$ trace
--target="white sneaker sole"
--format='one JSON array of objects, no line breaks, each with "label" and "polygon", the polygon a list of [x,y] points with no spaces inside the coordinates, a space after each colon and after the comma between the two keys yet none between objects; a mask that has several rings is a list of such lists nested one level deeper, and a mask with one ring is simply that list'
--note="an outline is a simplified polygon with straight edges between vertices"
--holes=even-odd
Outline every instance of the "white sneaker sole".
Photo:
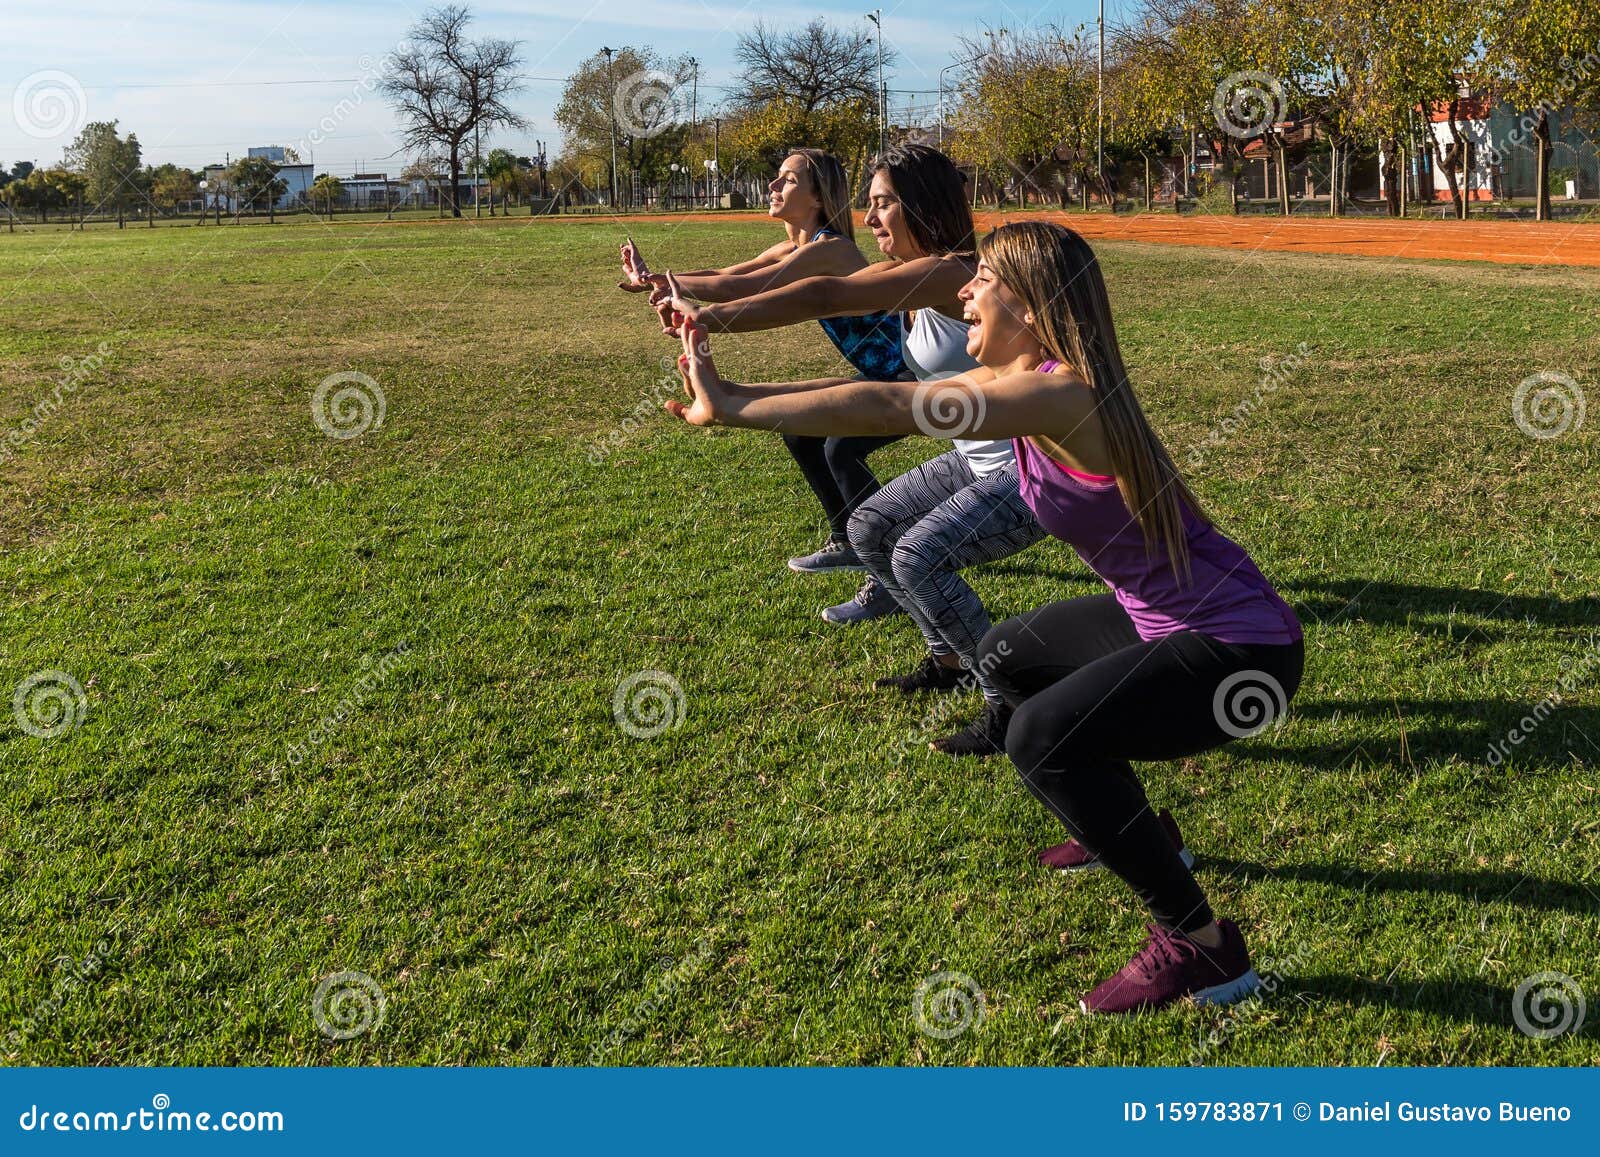
[{"label": "white sneaker sole", "polygon": [[[1193,993],[1190,998],[1198,1005],[1228,1005],[1247,998],[1259,988],[1261,983],[1258,974],[1252,968],[1234,980]],[[1079,1007],[1082,1014],[1097,1015],[1088,1008],[1086,1000],[1080,998]],[[1144,1012],[1158,1012],[1162,1009],[1145,1009]],[[1114,1013],[1107,1015],[1126,1015]]]},{"label": "white sneaker sole", "polygon": [[853,572],[864,573],[867,569],[863,563],[850,564],[815,566],[807,566],[797,565],[797,560],[792,559],[787,562],[790,570],[797,573],[808,574],[845,573]]}]

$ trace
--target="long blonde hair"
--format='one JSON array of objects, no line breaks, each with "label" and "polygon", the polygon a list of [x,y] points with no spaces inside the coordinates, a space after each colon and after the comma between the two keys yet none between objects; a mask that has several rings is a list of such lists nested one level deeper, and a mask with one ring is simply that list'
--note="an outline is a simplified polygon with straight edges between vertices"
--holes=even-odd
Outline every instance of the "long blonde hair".
[{"label": "long blonde hair", "polygon": [[1118,488],[1140,526],[1148,549],[1164,547],[1178,580],[1186,583],[1191,575],[1183,512],[1186,505],[1200,520],[1209,521],[1144,414],[1130,384],[1116,336],[1108,296],[1098,262],[1090,246],[1072,229],[1040,221],[1005,224],[984,237],[978,246],[979,256],[1035,318],[1030,329],[1046,350],[1090,386]]},{"label": "long blonde hair", "polygon": [[854,241],[854,231],[849,182],[843,165],[833,154],[817,148],[797,147],[789,150],[788,156],[801,158],[806,161],[821,208],[822,228]]}]

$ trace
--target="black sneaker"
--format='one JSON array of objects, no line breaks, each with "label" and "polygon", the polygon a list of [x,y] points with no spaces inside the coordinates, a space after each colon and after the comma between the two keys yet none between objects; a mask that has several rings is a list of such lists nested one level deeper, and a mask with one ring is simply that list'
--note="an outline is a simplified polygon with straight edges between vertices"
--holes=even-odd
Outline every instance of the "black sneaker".
[{"label": "black sneaker", "polygon": [[906,675],[884,677],[875,681],[874,687],[881,690],[898,690],[907,695],[925,691],[947,691],[962,690],[975,686],[975,682],[970,672],[964,668],[947,667],[929,653],[914,671]]},{"label": "black sneaker", "polygon": [[949,755],[958,756],[986,757],[1004,754],[1007,731],[1014,709],[1005,703],[998,704],[986,702],[981,714],[962,730],[930,742],[930,749]]}]

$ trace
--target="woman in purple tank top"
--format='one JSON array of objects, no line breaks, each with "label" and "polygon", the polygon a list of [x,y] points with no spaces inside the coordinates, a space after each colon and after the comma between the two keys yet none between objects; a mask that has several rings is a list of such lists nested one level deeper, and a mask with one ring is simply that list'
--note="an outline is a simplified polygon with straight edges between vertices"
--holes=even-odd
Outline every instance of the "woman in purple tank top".
[{"label": "woman in purple tank top", "polygon": [[1040,854],[1042,864],[1060,870],[1108,868],[1134,888],[1153,915],[1146,944],[1129,963],[1079,1001],[1086,1012],[1127,1012],[1162,1006],[1187,997],[1206,1004],[1240,1000],[1259,984],[1238,926],[1214,916],[1190,869],[1193,861],[1169,813],[1152,809],[1131,762],[1180,759],[1258,731],[1282,715],[1300,683],[1304,651],[1298,620],[1243,550],[1210,522],[1142,412],[1123,365],[1100,267],[1084,239],[1063,226],[1031,222],[1003,226],[980,242],[978,273],[961,294],[970,325],[968,350],[983,368],[939,383],[883,383],[800,391],[734,385],[717,375],[702,328],[686,325],[683,367],[693,403],[668,402],[668,409],[693,424],[741,426],[800,434],[883,434],[927,428],[930,407],[938,407],[946,437],[1014,438],[1023,497],[1047,531],[1067,542],[1106,583],[1109,593],[1056,602],[995,626],[981,643],[979,664],[1013,709],[1005,745],[1026,786],[1066,826],[1071,839]]}]

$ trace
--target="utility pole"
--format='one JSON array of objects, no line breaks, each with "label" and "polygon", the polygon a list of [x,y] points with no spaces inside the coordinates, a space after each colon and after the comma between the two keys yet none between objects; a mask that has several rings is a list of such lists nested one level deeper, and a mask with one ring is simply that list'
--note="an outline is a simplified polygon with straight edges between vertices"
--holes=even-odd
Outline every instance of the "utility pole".
[{"label": "utility pole", "polygon": [[866,14],[866,18],[872,21],[876,28],[878,87],[879,92],[878,111],[878,131],[879,142],[878,151],[880,155],[886,150],[886,90],[883,71],[883,37],[880,8],[871,13]]},{"label": "utility pole", "polygon": [[[691,133],[690,140],[698,145],[697,99],[699,60],[690,56],[689,60],[692,70],[691,111]],[[696,177],[691,170],[688,174],[690,189],[690,199],[691,203],[695,200],[694,185]]]},{"label": "utility pole", "polygon": [[475,218],[481,218],[481,186],[482,164],[481,147],[479,127],[475,121],[474,128],[474,157],[473,186],[475,214]]},{"label": "utility pole", "polygon": [[601,51],[606,56],[608,81],[610,95],[609,102],[611,149],[610,184],[611,206],[614,213],[617,208],[617,133],[615,99],[615,83],[613,71],[613,62],[614,50],[604,46]]},{"label": "utility pole", "polygon": [[1104,187],[1104,77],[1105,55],[1105,27],[1104,0],[1099,1],[1098,30],[1097,101],[1097,161],[1096,172],[1097,178]]}]

